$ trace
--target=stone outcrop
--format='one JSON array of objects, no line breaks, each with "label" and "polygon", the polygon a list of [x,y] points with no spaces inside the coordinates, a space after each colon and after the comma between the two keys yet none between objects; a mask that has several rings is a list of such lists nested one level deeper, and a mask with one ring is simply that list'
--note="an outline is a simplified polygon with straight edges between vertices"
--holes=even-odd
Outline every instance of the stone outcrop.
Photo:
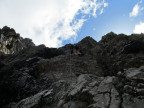
[{"label": "stone outcrop", "polygon": [[[143,108],[144,104],[144,34],[133,34],[129,36],[122,34],[118,35],[112,32],[107,34],[103,36],[101,41],[97,42],[89,36],[85,38],[76,44],[68,44],[62,47],[58,48],[48,48],[43,45],[35,46],[30,39],[24,39],[20,36],[16,37],[18,34],[12,29],[8,27],[4,27],[3,29],[0,29],[0,33],[3,38],[1,45],[5,46],[11,44],[12,44],[12,48],[7,48],[1,47],[0,50],[0,107],[3,108],[69,108],[70,106],[73,108]],[[72,48],[77,46],[79,51],[82,53],[82,56],[77,56],[71,53]],[[16,45],[20,49],[14,50]],[[18,45],[15,41],[19,39]],[[11,36],[13,41],[10,41]]]},{"label": "stone outcrop", "polygon": [[31,39],[25,38],[24,40],[21,36],[20,38],[20,34],[16,33],[14,29],[6,26],[5,26],[1,29],[0,30],[0,51],[4,53],[5,54],[12,54],[21,50],[27,48],[31,46],[34,46],[34,44]]}]

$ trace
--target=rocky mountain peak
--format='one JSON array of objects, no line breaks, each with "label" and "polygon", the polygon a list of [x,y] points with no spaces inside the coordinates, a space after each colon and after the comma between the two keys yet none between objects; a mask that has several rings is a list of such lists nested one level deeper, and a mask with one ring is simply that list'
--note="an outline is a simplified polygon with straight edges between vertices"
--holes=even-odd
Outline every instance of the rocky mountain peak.
[{"label": "rocky mountain peak", "polygon": [[102,41],[103,42],[107,42],[113,39],[118,35],[113,32],[109,32],[111,33],[107,33],[106,35],[102,36],[101,42]]},{"label": "rocky mountain peak", "polygon": [[0,30],[0,51],[5,54],[12,54],[17,52],[25,48],[32,46],[34,46],[34,44],[31,39],[26,38],[24,39],[21,37],[19,33],[16,33],[14,29],[6,26],[5,26],[1,29]]},{"label": "rocky mountain peak", "polygon": [[94,47],[97,43],[96,40],[95,41],[92,37],[88,36],[84,38],[79,42],[78,43],[77,45],[82,48],[86,49],[90,49]]},{"label": "rocky mountain peak", "polygon": [[[83,39],[79,42],[75,44],[68,44],[62,47],[58,48],[48,48],[43,45],[35,46],[30,39],[24,39],[17,34],[14,30],[8,27],[3,27],[5,28],[0,29],[2,40],[0,51],[6,54],[0,54],[0,107],[3,108],[70,108],[68,107],[77,108],[143,108],[144,104],[144,34],[133,34],[128,36],[124,34],[116,34],[112,32],[107,34],[103,36],[101,41],[97,42],[89,36]],[[13,44],[11,48],[8,47],[9,44]],[[19,50],[15,50],[18,46]],[[80,55],[76,53],[82,53]],[[70,53],[73,51],[74,53]]]},{"label": "rocky mountain peak", "polygon": [[86,37],[82,39],[79,43],[79,44],[83,44],[88,43],[93,44],[97,43],[96,40],[95,40],[91,37],[90,36],[86,36]]}]

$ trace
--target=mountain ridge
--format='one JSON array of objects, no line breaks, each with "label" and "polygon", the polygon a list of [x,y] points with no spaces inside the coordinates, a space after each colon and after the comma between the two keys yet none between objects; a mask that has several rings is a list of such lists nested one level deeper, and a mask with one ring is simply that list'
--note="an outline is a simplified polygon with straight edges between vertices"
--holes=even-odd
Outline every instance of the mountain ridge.
[{"label": "mountain ridge", "polygon": [[[103,108],[107,107],[112,108],[142,108],[144,104],[144,85],[143,81],[144,75],[144,34],[133,34],[129,36],[122,34],[116,34],[111,32],[102,37],[102,40],[98,42],[93,39],[89,36],[83,39],[79,42],[75,44],[68,44],[62,47],[58,48],[49,48],[44,45],[35,46],[31,39],[26,40],[20,37],[19,45],[9,40],[11,36],[15,42],[17,40],[12,36],[16,36],[17,34],[14,29],[8,27],[4,27],[4,30],[0,28],[0,33],[7,37],[3,42],[4,49],[0,48],[1,53],[0,54],[0,107],[5,108],[24,108],[22,107],[31,108],[66,108],[70,107],[77,108]],[[14,46],[9,49],[5,46],[8,44],[12,44]],[[81,55],[77,55],[73,52],[77,50],[81,53]],[[18,50],[14,49],[18,46]],[[71,74],[69,73],[71,68]]]}]

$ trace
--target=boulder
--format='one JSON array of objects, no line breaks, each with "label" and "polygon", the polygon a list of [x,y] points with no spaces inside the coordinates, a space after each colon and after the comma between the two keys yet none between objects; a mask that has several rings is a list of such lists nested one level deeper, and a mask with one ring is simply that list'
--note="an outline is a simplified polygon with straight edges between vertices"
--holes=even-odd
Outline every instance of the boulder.
[{"label": "boulder", "polygon": [[50,90],[45,90],[38,93],[33,96],[27,98],[22,100],[17,103],[11,103],[7,106],[4,107],[15,108],[39,108],[43,106],[48,105],[52,103],[52,96],[53,92],[52,94],[52,89]]}]

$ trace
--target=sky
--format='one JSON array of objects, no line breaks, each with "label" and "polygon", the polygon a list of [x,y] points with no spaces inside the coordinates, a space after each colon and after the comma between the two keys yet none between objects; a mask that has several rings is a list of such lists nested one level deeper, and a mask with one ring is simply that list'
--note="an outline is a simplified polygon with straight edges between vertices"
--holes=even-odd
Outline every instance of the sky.
[{"label": "sky", "polygon": [[144,33],[144,0],[0,0],[0,28],[6,25],[10,27],[15,29],[18,34],[19,32],[21,36],[25,38],[31,38],[36,45],[44,44],[48,47],[60,47],[66,44],[79,42],[82,39],[87,36],[91,36],[93,38],[97,41],[101,40],[101,37],[112,31],[118,34],[123,33],[129,35],[135,33],[137,34]]}]

